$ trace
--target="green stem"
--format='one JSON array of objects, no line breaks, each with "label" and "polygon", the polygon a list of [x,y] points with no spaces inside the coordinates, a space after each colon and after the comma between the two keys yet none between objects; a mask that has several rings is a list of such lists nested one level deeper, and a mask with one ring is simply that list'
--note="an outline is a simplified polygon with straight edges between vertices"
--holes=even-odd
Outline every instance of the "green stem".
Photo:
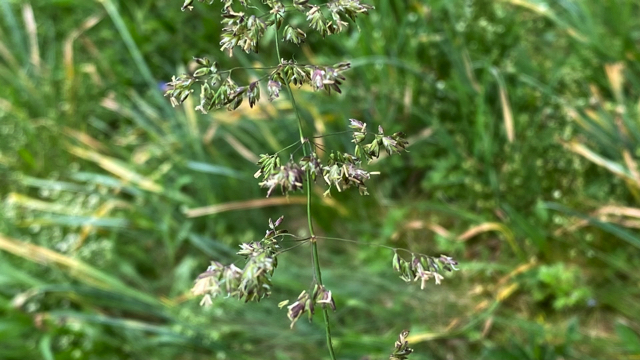
[{"label": "green stem", "polygon": [[[280,150],[273,154],[278,154],[289,149],[290,148],[298,144],[299,142],[300,144],[300,141],[296,141],[296,142],[291,144],[284,148]],[[299,150],[299,147],[298,148]],[[297,149],[296,150],[297,152]]]},{"label": "green stem", "polygon": [[[300,140],[303,146],[303,152],[305,156],[308,154],[304,146],[305,142],[302,127],[302,122],[301,117],[299,113],[297,105],[291,89],[287,82],[286,86],[292,102],[292,105],[295,111],[298,122],[298,126],[300,138]],[[280,64],[282,59],[280,54],[278,37],[277,28],[276,31],[276,51],[278,58],[278,64]],[[309,219],[310,235],[313,236],[313,230]],[[276,25],[277,23],[277,14],[276,16]],[[309,191],[306,192],[309,193]]]},{"label": "green stem", "polygon": [[[336,358],[332,343],[331,330],[328,309],[323,307],[322,311],[325,324],[326,339],[327,347],[329,351],[331,359],[336,360]],[[312,250],[314,261],[315,273],[318,284],[322,285],[321,274],[317,245],[317,241],[314,239],[312,242]],[[308,214],[310,214],[310,206],[308,206]],[[308,216],[309,223],[311,223],[311,219],[309,215]],[[307,184],[310,185],[310,181],[307,181]],[[308,190],[308,194],[310,194],[310,190]],[[308,200],[310,197],[308,195]]]},{"label": "green stem", "polygon": [[[323,285],[322,281],[317,244],[313,227],[311,208],[311,175],[310,170],[307,170],[306,177],[307,211],[307,219],[312,245],[313,262],[316,281],[321,287]],[[305,146],[305,141],[302,124],[302,119],[300,114],[292,91],[288,82],[286,85],[298,122],[298,128],[304,155],[308,154]],[[332,343],[331,332],[328,309],[323,307],[322,311],[325,325],[326,339],[327,346],[331,360],[336,360],[336,358]],[[278,58],[279,65],[281,61],[277,29],[276,27],[276,51]],[[309,146],[309,151],[312,151],[310,143]],[[277,22],[277,14],[276,16],[276,24]]]}]

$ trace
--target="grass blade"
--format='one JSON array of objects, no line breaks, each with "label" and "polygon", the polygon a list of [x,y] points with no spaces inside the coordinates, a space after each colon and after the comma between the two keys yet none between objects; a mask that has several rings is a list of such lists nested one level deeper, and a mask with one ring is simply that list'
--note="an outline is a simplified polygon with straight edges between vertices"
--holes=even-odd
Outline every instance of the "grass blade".
[{"label": "grass blade", "polygon": [[547,202],[543,205],[549,209],[554,210],[586,220],[592,225],[621,239],[628,243],[628,244],[640,249],[640,238],[632,233],[618,226],[605,222],[599,220],[566,207],[560,204],[551,202]]},{"label": "grass blade", "polygon": [[[152,74],[144,58],[127,27],[117,8],[112,0],[99,0],[102,4],[109,15],[123,40],[133,59],[141,75],[146,82],[150,89],[156,89],[158,85],[156,80]],[[154,91],[155,96],[162,104],[166,104],[166,102],[158,91]]]}]

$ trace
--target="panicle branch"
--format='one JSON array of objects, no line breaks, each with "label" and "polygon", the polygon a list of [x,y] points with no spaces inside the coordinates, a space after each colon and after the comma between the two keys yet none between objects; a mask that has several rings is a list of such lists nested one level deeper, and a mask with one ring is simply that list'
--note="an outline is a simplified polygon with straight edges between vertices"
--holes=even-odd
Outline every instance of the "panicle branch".
[{"label": "panicle branch", "polygon": [[283,252],[280,245],[283,235],[287,234],[287,230],[276,228],[284,221],[282,216],[274,222],[269,219],[269,227],[263,239],[259,241],[241,244],[237,254],[243,256],[246,261],[244,268],[240,269],[233,264],[226,266],[213,260],[207,270],[198,276],[191,291],[195,295],[204,295],[200,305],[211,305],[212,299],[221,296],[236,297],[246,301],[259,301],[263,298],[269,296],[271,292],[271,278],[277,266],[277,256]]}]

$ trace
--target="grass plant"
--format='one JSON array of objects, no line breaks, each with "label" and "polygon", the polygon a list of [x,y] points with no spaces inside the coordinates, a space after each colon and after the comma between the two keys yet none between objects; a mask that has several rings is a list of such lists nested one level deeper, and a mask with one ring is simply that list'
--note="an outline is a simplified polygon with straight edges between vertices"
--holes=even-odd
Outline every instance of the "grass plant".
[{"label": "grass plant", "polygon": [[[302,116],[318,132],[342,132],[346,116],[409,134],[409,152],[400,157],[380,157],[368,170],[380,172],[368,188],[369,197],[343,192],[328,200],[313,192],[315,233],[456,257],[465,267],[436,292],[409,288],[389,271],[390,260],[385,249],[328,242],[322,248],[323,281],[342,297],[332,320],[332,335],[339,358],[388,357],[401,330],[408,328],[413,360],[445,358],[635,358],[640,330],[636,266],[638,255],[638,129],[640,10],[635,1],[534,0],[401,2],[371,1],[377,10],[358,20],[359,31],[324,41],[310,33],[305,46],[281,48],[282,57],[305,58],[316,64],[333,63],[349,54],[352,65],[342,96],[325,97],[304,89],[293,91]],[[291,232],[306,229],[305,196],[263,198],[252,177],[259,154],[277,152],[299,135],[290,104],[262,101],[257,108],[197,114],[192,101],[176,111],[161,94],[172,74],[186,72],[193,54],[216,55],[220,27],[216,12],[202,6],[186,16],[169,0],[78,2],[60,0],[23,2],[4,0],[0,2],[0,154],[0,358],[90,359],[307,358],[327,358],[323,322],[299,321],[292,332],[283,313],[264,302],[247,307],[232,301],[215,300],[212,308],[203,311],[189,293],[193,279],[212,258],[231,263],[238,244],[260,237],[269,214],[284,214]],[[295,299],[305,286],[311,256],[302,247],[280,261],[284,270],[273,279],[274,299]],[[230,60],[220,57],[220,68],[265,66],[254,57],[238,53]],[[350,137],[322,138],[325,148],[348,148]],[[265,48],[259,58],[278,59],[275,49]]]}]

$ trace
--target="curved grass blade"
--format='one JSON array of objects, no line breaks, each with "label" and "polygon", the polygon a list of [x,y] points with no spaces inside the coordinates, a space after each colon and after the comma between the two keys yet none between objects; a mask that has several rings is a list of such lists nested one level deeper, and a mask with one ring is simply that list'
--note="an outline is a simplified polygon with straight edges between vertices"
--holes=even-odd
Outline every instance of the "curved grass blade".
[{"label": "curved grass blade", "polygon": [[604,222],[569,208],[557,203],[551,202],[545,202],[543,205],[548,209],[555,210],[571,216],[574,216],[587,221],[592,225],[623,240],[629,244],[639,249],[640,249],[640,237],[639,237],[628,231],[610,223]]}]

